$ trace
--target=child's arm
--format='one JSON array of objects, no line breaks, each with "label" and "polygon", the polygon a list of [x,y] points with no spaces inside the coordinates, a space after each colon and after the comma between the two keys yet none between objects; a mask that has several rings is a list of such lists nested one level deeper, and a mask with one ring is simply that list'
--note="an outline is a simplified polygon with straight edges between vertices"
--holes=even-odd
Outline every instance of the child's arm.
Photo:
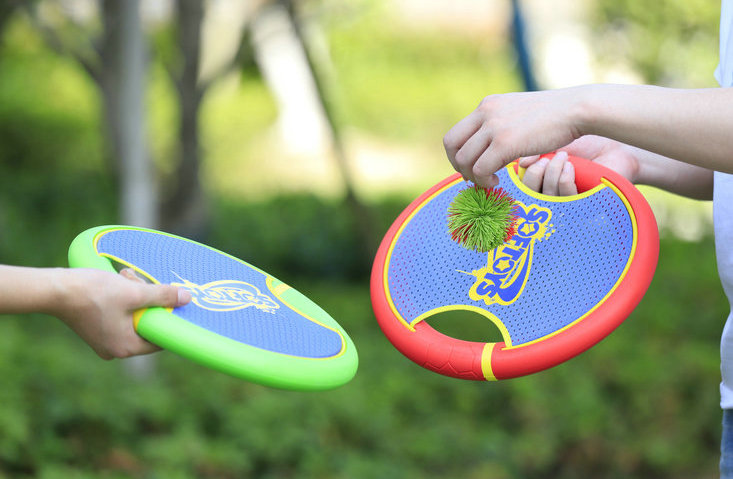
[{"label": "child's arm", "polygon": [[168,285],[151,285],[134,279],[134,275],[127,271],[120,274],[89,269],[37,268],[0,265],[0,314],[15,313],[19,314],[36,312],[45,313],[58,317],[90,345],[99,356],[105,359],[120,358],[149,353],[160,349],[138,336],[133,327],[132,314],[135,310],[148,306],[176,307],[187,303],[191,297],[187,291]]},{"label": "child's arm", "polygon": [[713,175],[711,170],[670,159],[654,153],[601,137],[593,136],[585,136],[558,151],[560,153],[553,158],[539,160],[538,156],[522,158],[519,164],[526,169],[523,180],[531,189],[552,195],[566,195],[575,194],[574,172],[570,163],[565,161],[565,153],[590,159],[619,173],[635,184],[645,184],[655,186],[677,194],[697,199],[712,199]]},{"label": "child's arm", "polygon": [[[449,160],[464,177],[485,186],[494,186],[498,180],[493,173],[517,157],[540,154],[561,148],[586,135],[595,135],[609,138],[657,155],[661,158],[670,158],[708,170],[733,172],[733,127],[733,89],[723,88],[689,90],[629,85],[591,85],[551,91],[487,96],[474,111],[454,126],[443,138]],[[649,178],[643,181],[655,184],[659,179],[654,171],[649,171]],[[660,163],[651,158],[647,161],[650,167]]]}]

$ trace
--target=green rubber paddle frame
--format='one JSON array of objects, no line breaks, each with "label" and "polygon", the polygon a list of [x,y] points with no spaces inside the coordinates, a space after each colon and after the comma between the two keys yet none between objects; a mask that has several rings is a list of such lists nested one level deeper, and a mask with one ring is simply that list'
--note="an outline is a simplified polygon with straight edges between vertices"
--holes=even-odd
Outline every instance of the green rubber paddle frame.
[{"label": "green rubber paddle frame", "polygon": [[[135,313],[136,331],[145,339],[163,348],[200,364],[236,377],[268,386],[296,390],[324,390],[341,386],[353,378],[359,365],[355,345],[340,325],[327,313],[316,304],[298,291],[289,287],[279,288],[283,283],[252,265],[220,251],[190,240],[150,229],[111,225],[91,228],[78,235],[70,245],[68,256],[70,266],[77,268],[91,268],[117,273],[112,259],[98,254],[96,246],[98,238],[110,231],[123,229],[138,230],[165,235],[191,242],[227,256],[269,277],[273,289],[283,291],[277,294],[278,299],[293,309],[338,332],[343,339],[343,348],[339,355],[326,358],[305,358],[266,350],[243,343],[215,333],[190,322],[176,315],[172,310],[160,307],[150,307]],[[117,262],[134,269],[154,283],[160,282],[140,268],[117,258]]]}]

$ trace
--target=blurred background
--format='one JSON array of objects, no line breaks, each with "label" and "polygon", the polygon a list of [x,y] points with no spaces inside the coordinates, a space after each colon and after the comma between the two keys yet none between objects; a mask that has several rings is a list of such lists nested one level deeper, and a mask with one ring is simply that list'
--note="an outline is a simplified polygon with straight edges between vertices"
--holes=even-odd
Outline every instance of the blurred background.
[{"label": "blurred background", "polygon": [[[646,189],[662,234],[659,268],[647,295],[631,317],[603,343],[565,364],[534,376],[497,383],[476,383],[441,377],[414,365],[391,347],[375,323],[369,299],[368,277],[375,248],[392,221],[415,196],[452,172],[442,149],[442,135],[488,94],[598,82],[649,83],[681,87],[711,87],[717,62],[719,3],[702,1],[566,0],[349,0],[147,0],[1,0],[0,5],[0,263],[34,266],[66,266],[66,248],[78,232],[98,224],[121,223],[149,226],[197,239],[255,264],[313,298],[345,328],[357,345],[361,364],[355,380],[336,390],[317,393],[283,392],[235,380],[164,352],[147,359],[104,362],[57,320],[41,315],[0,318],[0,478],[590,478],[717,478],[720,412],[718,405],[719,338],[728,309],[716,274],[709,205]],[[480,338],[488,324],[464,316],[439,320],[441,329],[465,339]]]}]

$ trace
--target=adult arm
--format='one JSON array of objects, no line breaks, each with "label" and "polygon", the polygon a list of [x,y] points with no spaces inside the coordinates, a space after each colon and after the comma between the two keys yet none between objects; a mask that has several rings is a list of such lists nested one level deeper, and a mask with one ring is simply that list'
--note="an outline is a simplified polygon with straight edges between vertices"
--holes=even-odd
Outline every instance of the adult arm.
[{"label": "adult arm", "polygon": [[[641,85],[589,85],[564,89],[539,92],[513,93],[486,97],[473,112],[456,124],[444,137],[446,152],[455,169],[466,178],[484,186],[494,186],[498,180],[494,173],[515,158],[540,154],[562,148],[587,135],[605,137],[636,148],[635,154],[639,157],[637,182],[685,190],[688,186],[678,185],[680,177],[684,183],[692,175],[696,181],[710,177],[709,171],[716,170],[733,173],[733,114],[733,89],[723,88],[684,90]],[[692,170],[678,163],[695,166]]]},{"label": "adult arm", "polygon": [[170,285],[152,285],[136,280],[133,273],[127,269],[120,274],[90,269],[38,268],[0,265],[0,314],[20,314],[37,312],[53,315],[60,319],[90,345],[97,354],[104,359],[118,358],[153,352],[160,349],[138,336],[134,329],[132,315],[135,310],[150,306],[177,307],[187,303],[190,299],[188,292]]},{"label": "adult arm", "polygon": [[520,160],[520,165],[526,169],[523,180],[532,189],[551,195],[570,195],[576,193],[572,164],[565,161],[567,154],[590,159],[619,173],[635,184],[644,184],[661,188],[676,194],[696,199],[707,200],[712,199],[713,181],[713,172],[708,169],[671,159],[655,153],[605,138],[590,135],[585,136],[558,150],[558,154],[551,158],[525,157]]}]

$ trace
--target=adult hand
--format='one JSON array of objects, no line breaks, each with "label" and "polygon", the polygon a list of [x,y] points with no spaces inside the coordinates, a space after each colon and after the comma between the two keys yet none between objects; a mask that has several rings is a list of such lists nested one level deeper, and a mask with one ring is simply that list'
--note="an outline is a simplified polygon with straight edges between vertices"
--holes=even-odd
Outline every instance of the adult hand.
[{"label": "adult hand", "polygon": [[449,160],[453,166],[464,178],[484,187],[492,187],[498,185],[497,171],[518,157],[543,154],[567,145],[581,136],[575,105],[579,88],[494,95],[484,98],[474,111],[455,125],[444,137],[444,146]]},{"label": "adult hand", "polygon": [[63,321],[86,342],[102,359],[122,358],[154,352],[161,349],[137,335],[133,325],[133,313],[142,308],[156,306],[171,308],[181,306],[189,302],[191,298],[189,291],[170,285],[158,285],[148,284],[138,278],[132,270],[124,270],[119,274],[91,269],[64,269],[59,271],[60,275],[57,282],[57,288],[60,292],[55,307],[48,311]]}]

